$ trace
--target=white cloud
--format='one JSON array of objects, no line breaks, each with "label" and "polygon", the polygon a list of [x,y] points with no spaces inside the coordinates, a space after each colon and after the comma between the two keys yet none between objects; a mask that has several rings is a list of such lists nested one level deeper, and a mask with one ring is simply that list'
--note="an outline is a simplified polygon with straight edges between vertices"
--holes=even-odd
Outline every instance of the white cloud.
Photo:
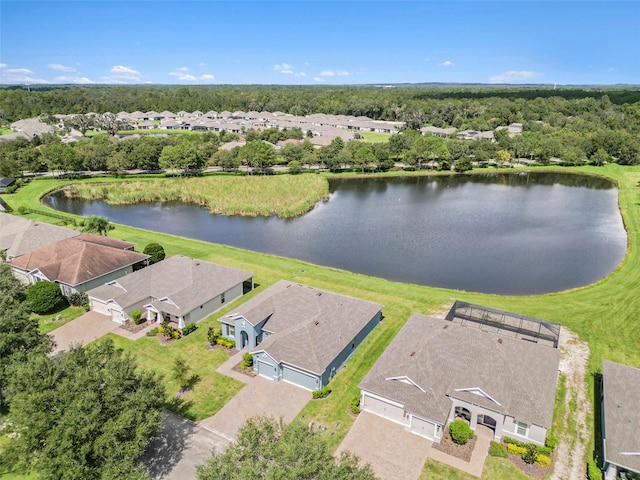
[{"label": "white cloud", "polygon": [[447,60],[442,63],[438,64],[441,66],[447,67],[451,67],[455,65],[454,64],[452,61],[448,60]]},{"label": "white cloud", "polygon": [[607,69],[603,71],[607,73],[612,73],[617,72],[617,69],[613,67],[610,67],[608,68]]},{"label": "white cloud", "polygon": [[180,68],[173,72],[169,72],[168,75],[175,77],[180,81],[187,81],[194,82],[200,80],[208,80],[210,81],[215,79],[215,76],[211,74],[204,74],[197,76],[187,73],[182,69],[184,68]]},{"label": "white cloud", "polygon": [[202,80],[215,80],[215,76],[211,74],[203,74],[198,77]]},{"label": "white cloud", "polygon": [[3,63],[0,63],[0,69],[3,69],[7,67],[7,64]]},{"label": "white cloud", "polygon": [[297,72],[293,74],[297,77],[305,77],[306,75],[306,73],[304,72]]},{"label": "white cloud", "polygon": [[53,82],[56,83],[79,84],[91,84],[95,83],[95,82],[86,77],[75,77],[63,76],[53,77]]},{"label": "white cloud", "polygon": [[506,71],[494,76],[490,77],[490,83],[510,83],[521,82],[531,80],[542,75],[541,73],[532,71],[523,71],[509,70],[511,71]]},{"label": "white cloud", "polygon": [[273,68],[274,70],[284,74],[293,74],[292,66],[286,63],[281,63],[283,64],[275,64]]},{"label": "white cloud", "polygon": [[189,70],[188,67],[181,67],[176,70],[183,72],[187,72]]},{"label": "white cloud", "polygon": [[141,73],[130,67],[118,65],[112,67],[110,71],[112,74],[127,75],[138,75]]},{"label": "white cloud", "polygon": [[3,70],[3,74],[16,75],[31,75],[35,73],[31,70],[24,68],[6,68]]},{"label": "white cloud", "polygon": [[51,69],[64,72],[76,72],[76,69],[72,67],[63,65],[61,64],[55,64],[51,63],[47,66]]},{"label": "white cloud", "polygon": [[324,82],[325,80],[324,78],[320,77],[314,77],[314,80],[317,82]]},{"label": "white cloud", "polygon": [[202,62],[200,63],[199,64],[200,67],[206,66],[206,63]]},{"label": "white cloud", "polygon": [[342,76],[346,76],[350,75],[350,72],[343,70],[325,70],[320,73],[320,76],[325,77]]}]

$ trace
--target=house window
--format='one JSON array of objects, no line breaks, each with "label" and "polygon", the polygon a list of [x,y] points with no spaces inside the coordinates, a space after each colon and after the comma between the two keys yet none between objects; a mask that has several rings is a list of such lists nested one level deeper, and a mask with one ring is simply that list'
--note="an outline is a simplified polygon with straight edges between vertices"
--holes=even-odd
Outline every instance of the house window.
[{"label": "house window", "polygon": [[524,423],[520,422],[517,422],[517,427],[516,432],[518,435],[526,437],[528,434],[528,425]]},{"label": "house window", "polygon": [[222,293],[221,296],[221,304],[224,304],[225,302],[225,293]]},{"label": "house window", "polygon": [[235,336],[235,326],[233,325],[229,325],[228,328],[228,335],[231,336]]},{"label": "house window", "polygon": [[64,296],[69,296],[71,293],[71,289],[68,285],[62,284],[62,291]]}]

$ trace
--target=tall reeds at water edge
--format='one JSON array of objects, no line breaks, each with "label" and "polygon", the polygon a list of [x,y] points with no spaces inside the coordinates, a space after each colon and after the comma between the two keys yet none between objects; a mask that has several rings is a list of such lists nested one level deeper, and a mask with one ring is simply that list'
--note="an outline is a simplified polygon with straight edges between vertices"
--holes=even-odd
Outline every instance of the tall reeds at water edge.
[{"label": "tall reeds at water edge", "polygon": [[317,202],[328,199],[329,189],[327,180],[321,176],[301,175],[282,175],[280,176],[181,178],[156,179],[94,184],[90,183],[76,185],[67,191],[67,195],[89,199],[102,199],[111,204],[128,204],[159,201],[163,202],[178,201],[192,203],[209,208],[212,213],[229,215],[262,216],[276,215],[285,218],[298,216],[312,209]]}]

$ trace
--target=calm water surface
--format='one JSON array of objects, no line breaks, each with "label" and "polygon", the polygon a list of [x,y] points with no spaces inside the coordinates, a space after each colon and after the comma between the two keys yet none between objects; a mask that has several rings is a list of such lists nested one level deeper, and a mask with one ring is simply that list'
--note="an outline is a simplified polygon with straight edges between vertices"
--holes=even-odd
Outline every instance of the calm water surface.
[{"label": "calm water surface", "polygon": [[111,206],[103,202],[67,198],[59,192],[48,196],[43,202],[53,208],[75,214],[104,216],[114,222],[292,258],[399,281],[471,291],[506,294],[535,294],[563,290],[593,283],[613,271],[625,257],[627,237],[617,205],[617,189],[606,180],[569,174],[521,174],[506,175],[348,179],[331,181],[331,198],[301,217],[286,220],[275,217],[230,217],[210,214],[206,209],[177,202]]}]

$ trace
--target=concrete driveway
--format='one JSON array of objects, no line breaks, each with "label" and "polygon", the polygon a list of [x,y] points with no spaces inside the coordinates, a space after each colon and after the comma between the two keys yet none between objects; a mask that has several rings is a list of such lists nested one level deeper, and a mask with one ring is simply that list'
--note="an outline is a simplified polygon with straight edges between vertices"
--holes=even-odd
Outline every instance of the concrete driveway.
[{"label": "concrete driveway", "polygon": [[216,433],[230,441],[235,441],[238,430],[248,419],[258,416],[271,416],[277,419],[282,418],[285,423],[290,423],[311,398],[311,392],[286,382],[277,382],[261,377],[256,377],[249,380],[248,384],[229,401],[216,415],[200,421],[199,425]]},{"label": "concrete driveway", "polygon": [[193,422],[172,412],[167,411],[163,426],[152,440],[143,456],[142,461],[145,466],[150,477],[155,480],[175,480],[194,479],[196,475],[196,466],[205,463],[210,456],[213,450],[222,452],[230,442],[215,434],[200,427]]},{"label": "concrete driveway", "polygon": [[366,412],[361,412],[337,450],[335,455],[339,455],[343,451],[349,451],[357,455],[363,464],[369,463],[377,477],[383,480],[407,480],[418,479],[431,448],[432,442],[422,437],[407,432],[403,426],[384,419],[376,415]]},{"label": "concrete driveway", "polygon": [[56,354],[68,350],[73,345],[81,344],[85,345],[119,328],[119,325],[113,321],[107,316],[93,311],[89,311],[83,315],[52,331],[48,334],[52,336],[56,344],[52,354]]}]

